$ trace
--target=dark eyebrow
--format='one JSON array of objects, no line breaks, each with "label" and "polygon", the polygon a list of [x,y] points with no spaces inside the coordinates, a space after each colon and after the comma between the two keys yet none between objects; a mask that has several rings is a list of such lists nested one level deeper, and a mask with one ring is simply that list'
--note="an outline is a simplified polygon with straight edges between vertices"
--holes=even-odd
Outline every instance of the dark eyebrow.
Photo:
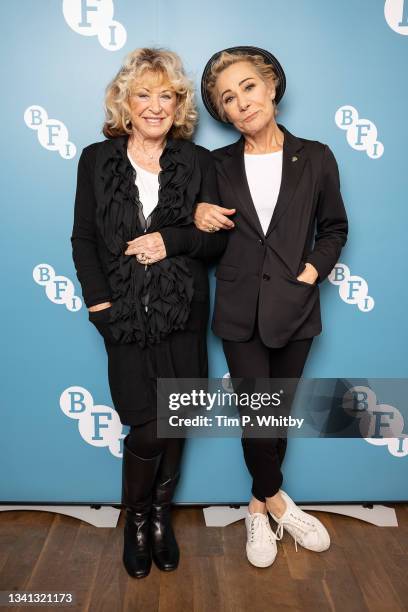
[{"label": "dark eyebrow", "polygon": [[[252,77],[246,77],[246,78],[240,81],[238,85],[240,86],[243,83],[248,80],[254,78]],[[225,93],[229,92],[230,91],[232,90],[228,89],[224,91],[221,95],[221,97],[223,97]]]}]

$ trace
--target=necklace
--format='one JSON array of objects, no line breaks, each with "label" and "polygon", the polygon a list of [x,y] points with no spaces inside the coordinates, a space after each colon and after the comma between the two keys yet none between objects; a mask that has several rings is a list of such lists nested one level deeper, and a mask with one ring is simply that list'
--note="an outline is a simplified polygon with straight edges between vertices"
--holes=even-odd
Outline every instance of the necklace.
[{"label": "necklace", "polygon": [[158,160],[162,154],[162,150],[160,150],[159,155],[156,156],[156,157],[152,154],[149,153],[145,151],[143,144],[142,147],[142,153],[151,160],[159,161]]},{"label": "necklace", "polygon": [[166,145],[166,140],[161,144],[159,150],[155,152],[155,154],[147,152],[142,141],[138,147],[133,139],[131,139],[128,146],[129,150],[135,154],[136,157],[140,152],[147,158],[151,161],[158,163],[159,160]]}]

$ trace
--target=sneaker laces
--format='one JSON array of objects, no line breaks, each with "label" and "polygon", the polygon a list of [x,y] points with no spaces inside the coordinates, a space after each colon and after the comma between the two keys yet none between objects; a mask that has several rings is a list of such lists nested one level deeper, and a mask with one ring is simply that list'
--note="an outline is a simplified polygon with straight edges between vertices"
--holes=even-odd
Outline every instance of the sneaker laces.
[{"label": "sneaker laces", "polygon": [[[250,542],[253,543],[255,538],[259,534],[266,534],[268,538],[271,542],[275,539],[281,539],[276,537],[276,535],[270,527],[269,522],[266,515],[266,521],[262,516],[258,515],[251,516],[250,529]],[[267,528],[269,524],[269,529]]]},{"label": "sneaker laces", "polygon": [[275,535],[279,540],[283,538],[284,525],[290,525],[294,529],[295,533],[290,535],[294,538],[295,544],[295,549],[298,553],[297,541],[299,536],[299,541],[301,544],[302,535],[310,532],[310,528],[316,531],[316,527],[314,523],[308,520],[303,519],[299,516],[296,515],[291,512],[289,515],[291,518],[290,520],[286,519],[279,521],[278,526],[276,530]]}]

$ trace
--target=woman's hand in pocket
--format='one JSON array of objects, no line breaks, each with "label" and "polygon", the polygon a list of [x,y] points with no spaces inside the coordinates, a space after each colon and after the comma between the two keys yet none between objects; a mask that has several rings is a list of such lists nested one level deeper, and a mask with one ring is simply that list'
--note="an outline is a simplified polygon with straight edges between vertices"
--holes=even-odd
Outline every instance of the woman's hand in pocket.
[{"label": "woman's hand in pocket", "polygon": [[316,281],[318,277],[318,273],[316,269],[312,264],[306,262],[305,267],[305,268],[302,272],[297,278],[298,281],[304,282],[310,284],[315,284]]},{"label": "woman's hand in pocket", "polygon": [[113,337],[110,326],[111,320],[111,309],[112,305],[110,301],[93,306],[88,309],[88,316],[89,320],[96,328],[105,340],[111,344],[117,343]]}]

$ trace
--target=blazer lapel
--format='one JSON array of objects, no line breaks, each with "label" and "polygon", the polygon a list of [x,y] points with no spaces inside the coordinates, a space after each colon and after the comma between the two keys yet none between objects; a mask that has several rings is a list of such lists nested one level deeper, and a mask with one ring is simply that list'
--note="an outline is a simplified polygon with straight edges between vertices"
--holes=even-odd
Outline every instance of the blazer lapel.
[{"label": "blazer lapel", "polygon": [[237,198],[241,205],[239,208],[240,212],[245,216],[247,220],[257,231],[263,238],[264,235],[251,195],[246,175],[244,157],[244,146],[245,142],[242,136],[239,140],[230,146],[228,151],[229,155],[223,162],[223,167],[227,177],[234,191]]},{"label": "blazer lapel", "polygon": [[282,216],[286,212],[295,192],[306,162],[305,157],[302,153],[303,145],[302,140],[291,134],[283,125],[277,124],[284,133],[282,164],[282,175],[280,189],[275,207],[266,235],[263,231],[251,195],[245,170],[244,147],[245,142],[243,136],[228,148],[228,156],[223,163],[223,167],[241,205],[240,210],[250,223],[262,237],[268,237],[276,226]]},{"label": "blazer lapel", "polygon": [[305,157],[302,153],[303,145],[302,141],[291,133],[282,125],[278,123],[278,127],[284,132],[285,136],[283,145],[282,166],[282,176],[280,189],[275,207],[266,235],[267,238],[275,227],[283,215],[287,210],[296,190],[299,181],[303,172],[306,161]]}]

